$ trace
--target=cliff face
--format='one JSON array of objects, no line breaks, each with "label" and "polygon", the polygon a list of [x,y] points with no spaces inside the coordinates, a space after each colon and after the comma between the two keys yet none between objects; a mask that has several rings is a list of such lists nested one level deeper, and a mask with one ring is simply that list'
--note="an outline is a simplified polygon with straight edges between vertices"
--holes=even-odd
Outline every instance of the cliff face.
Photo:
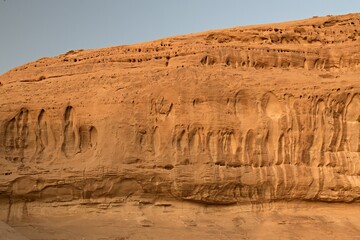
[{"label": "cliff face", "polygon": [[0,196],[7,202],[24,201],[98,203],[105,201],[121,202],[129,200],[153,203],[160,199],[180,199],[215,204],[299,200],[355,202],[360,198],[360,21],[360,14],[341,16],[318,18],[294,22],[234,28],[169,38],[142,44],[91,50],[72,51],[53,58],[44,58],[14,69],[0,77]]}]

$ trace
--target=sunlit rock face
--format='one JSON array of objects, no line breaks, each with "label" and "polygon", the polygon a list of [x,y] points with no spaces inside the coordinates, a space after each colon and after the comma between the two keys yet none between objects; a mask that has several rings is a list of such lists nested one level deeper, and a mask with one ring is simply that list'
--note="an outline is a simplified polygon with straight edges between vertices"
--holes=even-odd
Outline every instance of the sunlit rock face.
[{"label": "sunlit rock face", "polygon": [[52,58],[43,58],[10,71],[0,77],[0,195],[4,202],[72,202],[81,204],[100,203],[106,199],[113,202],[136,201],[151,203],[158,199],[186,200],[212,204],[255,203],[284,200],[304,200],[338,202],[358,201],[360,194],[360,30],[360,14],[318,18],[286,23],[234,28],[168,38],[141,44],[92,50],[77,50]]}]

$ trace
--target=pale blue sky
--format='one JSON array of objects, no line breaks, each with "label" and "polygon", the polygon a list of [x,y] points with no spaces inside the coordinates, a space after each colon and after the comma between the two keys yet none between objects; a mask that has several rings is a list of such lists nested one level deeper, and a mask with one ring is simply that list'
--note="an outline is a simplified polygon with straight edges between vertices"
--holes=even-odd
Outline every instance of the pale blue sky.
[{"label": "pale blue sky", "polygon": [[285,21],[332,14],[340,14],[360,12],[360,0],[245,0],[140,0],[0,0],[0,75],[14,67],[45,56],[50,57],[75,49],[99,48],[148,41],[169,36],[244,25]]}]

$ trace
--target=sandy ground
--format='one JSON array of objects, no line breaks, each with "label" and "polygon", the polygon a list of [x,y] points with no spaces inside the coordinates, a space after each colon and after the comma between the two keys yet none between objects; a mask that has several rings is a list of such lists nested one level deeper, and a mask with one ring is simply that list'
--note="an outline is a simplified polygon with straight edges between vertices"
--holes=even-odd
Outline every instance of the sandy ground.
[{"label": "sandy ground", "polygon": [[1,221],[0,222],[0,239],[5,240],[28,240],[28,238],[27,238],[17,231],[5,223]]},{"label": "sandy ground", "polygon": [[120,206],[61,206],[34,206],[29,216],[21,219],[13,219],[9,223],[14,229],[30,239],[42,240],[79,239],[86,240],[167,239],[275,239],[360,239],[360,205],[315,203],[275,203],[259,205],[229,206],[225,207],[213,206],[204,206],[193,204],[177,202],[178,203],[167,203],[159,206],[149,205],[142,206],[130,203]]}]

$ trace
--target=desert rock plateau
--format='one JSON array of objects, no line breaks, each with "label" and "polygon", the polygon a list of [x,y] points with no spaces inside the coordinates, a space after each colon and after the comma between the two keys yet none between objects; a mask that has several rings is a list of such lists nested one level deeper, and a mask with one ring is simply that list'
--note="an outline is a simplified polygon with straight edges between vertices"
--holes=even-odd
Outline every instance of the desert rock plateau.
[{"label": "desert rock plateau", "polygon": [[145,43],[90,50],[73,50],[53,58],[44,58],[15,68],[0,76],[0,221],[0,235],[8,239],[94,239],[112,240],[147,239],[360,239],[360,13],[338,16],[314,17],[310,19],[281,23],[239,27],[171,37]]}]

